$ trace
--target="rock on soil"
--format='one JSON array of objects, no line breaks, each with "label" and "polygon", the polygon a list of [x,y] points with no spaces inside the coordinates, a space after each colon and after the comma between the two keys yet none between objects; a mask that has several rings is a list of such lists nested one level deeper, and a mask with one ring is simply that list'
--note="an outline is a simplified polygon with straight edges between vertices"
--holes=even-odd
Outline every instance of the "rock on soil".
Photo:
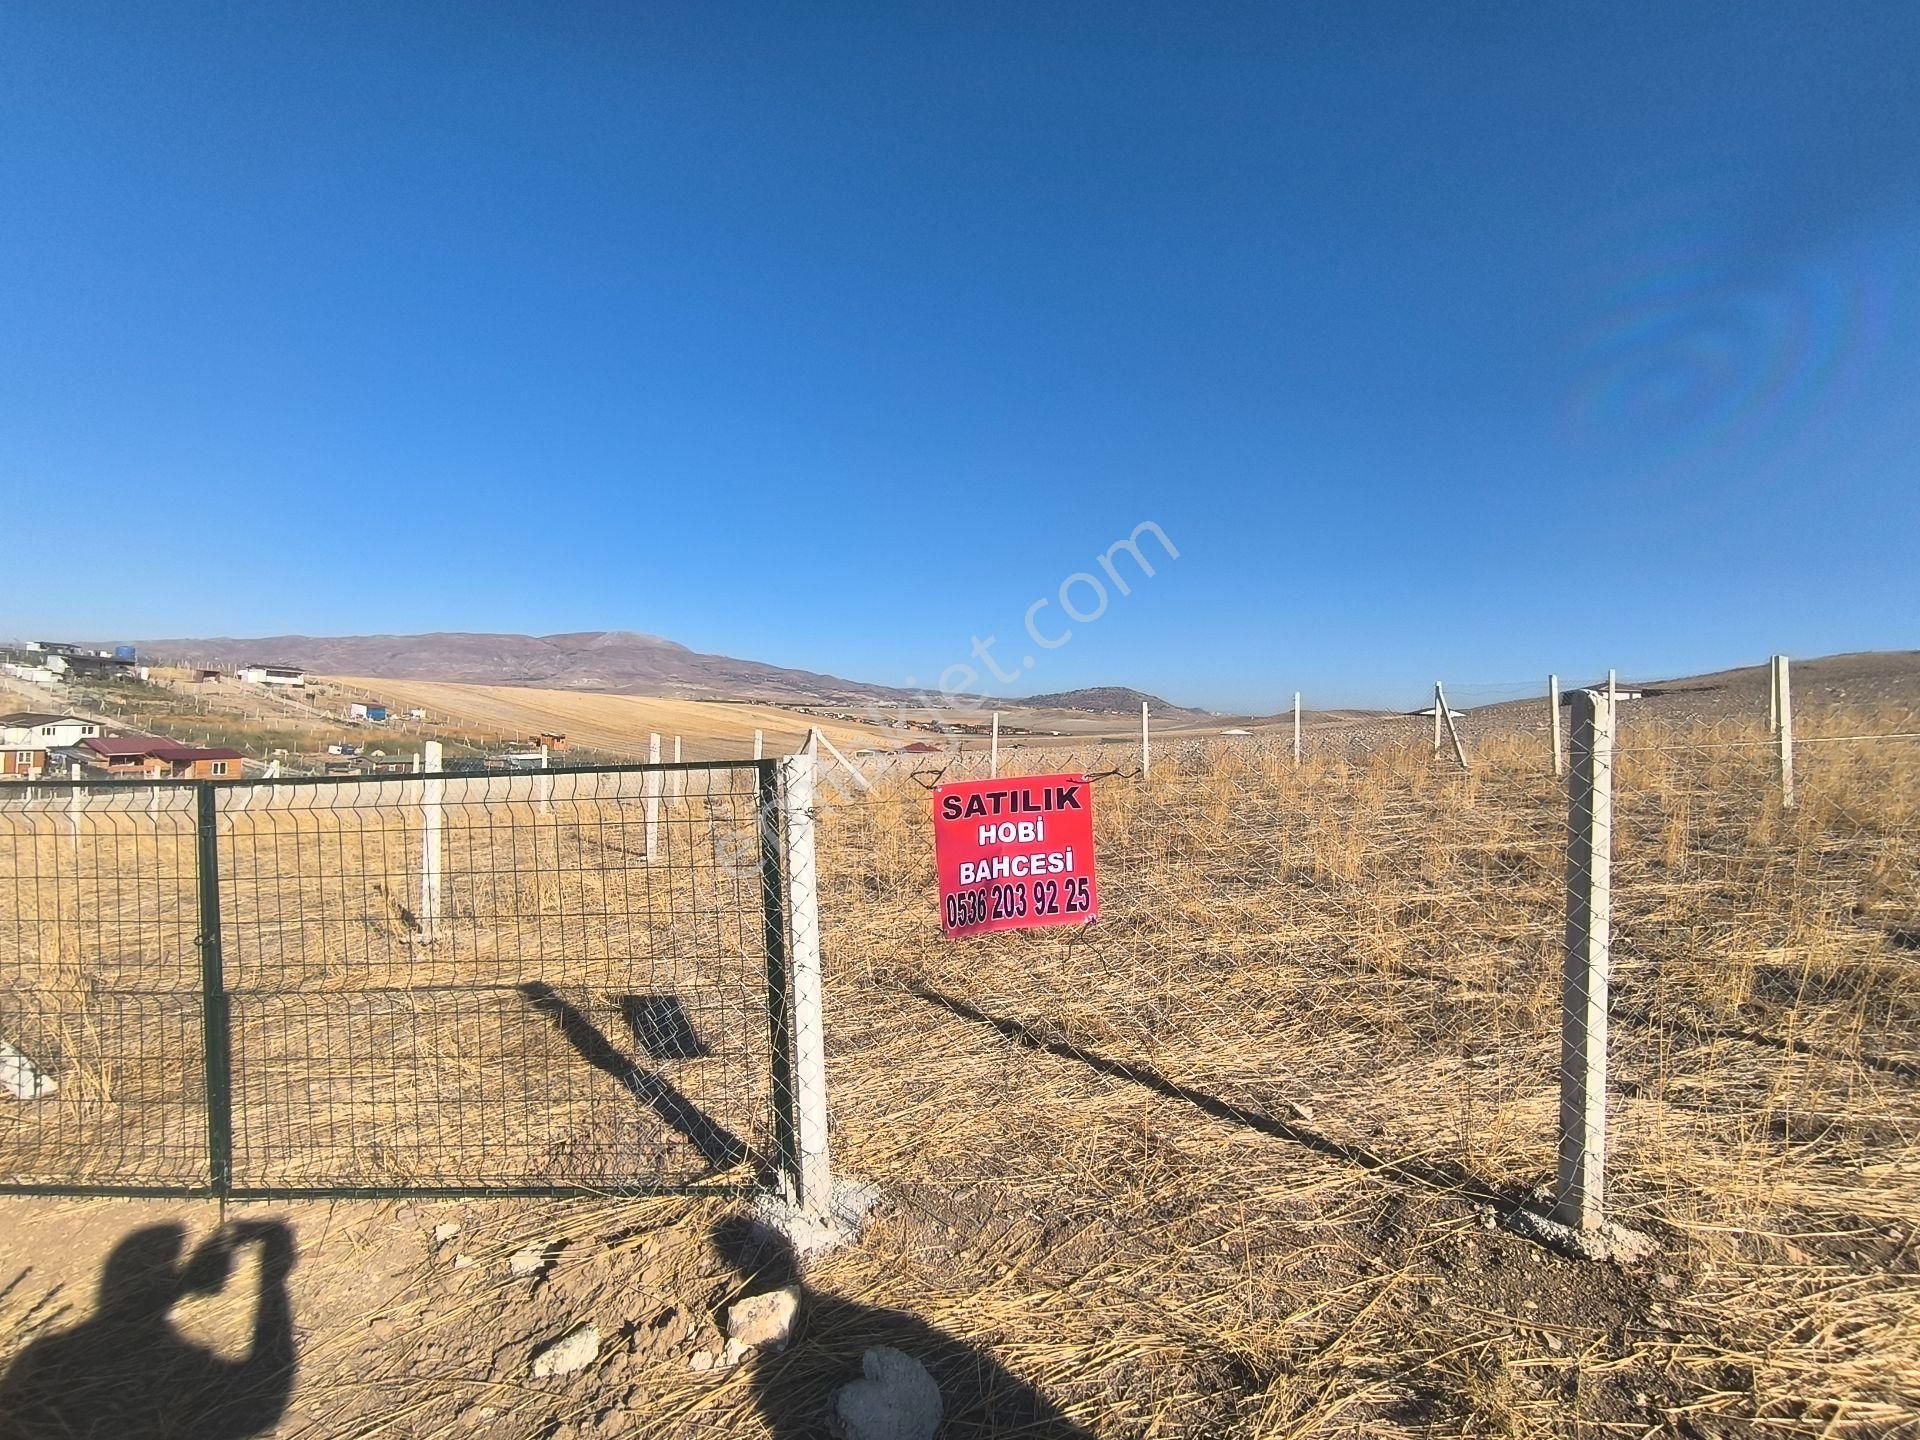
[{"label": "rock on soil", "polygon": [[529,1246],[517,1251],[509,1257],[508,1266],[510,1275],[516,1278],[523,1278],[540,1275],[548,1266],[549,1262],[546,1246]]},{"label": "rock on soil", "polygon": [[586,1368],[598,1358],[601,1340],[597,1326],[589,1323],[577,1327],[566,1335],[535,1352],[532,1358],[531,1371],[534,1378],[541,1378],[570,1375]]},{"label": "rock on soil", "polygon": [[827,1427],[836,1440],[933,1440],[943,1417],[943,1406],[937,1385],[920,1362],[893,1348],[880,1347],[868,1350],[862,1360],[863,1378],[843,1386],[835,1395]]},{"label": "rock on soil", "polygon": [[730,1340],[744,1347],[771,1349],[784,1345],[790,1336],[800,1303],[801,1288],[795,1283],[776,1290],[742,1298],[728,1309],[725,1319],[726,1332]]}]

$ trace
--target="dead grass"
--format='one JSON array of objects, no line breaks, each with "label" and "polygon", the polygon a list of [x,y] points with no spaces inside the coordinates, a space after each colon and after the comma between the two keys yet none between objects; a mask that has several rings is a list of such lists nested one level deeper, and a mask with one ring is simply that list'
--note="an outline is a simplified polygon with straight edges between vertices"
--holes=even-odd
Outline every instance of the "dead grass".
[{"label": "dead grass", "polygon": [[[1895,715],[1832,711],[1802,719],[1798,807],[1781,810],[1771,749],[1750,727],[1624,728],[1616,804],[1611,1196],[1617,1214],[1661,1241],[1653,1266],[1627,1272],[1548,1255],[1485,1223],[1552,1177],[1566,805],[1534,737],[1486,737],[1467,776],[1412,745],[1310,754],[1298,769],[1282,744],[1167,746],[1144,781],[1124,773],[1096,783],[1103,914],[1096,928],[947,944],[936,930],[925,790],[899,775],[869,798],[825,803],[819,823],[837,1167],[881,1181],[897,1207],[872,1240],[809,1278],[868,1307],[898,1307],[992,1355],[1093,1434],[1135,1436],[1895,1433],[1920,1410],[1920,970],[1919,742],[1844,737],[1915,729]],[[668,865],[647,867],[632,795],[602,795],[557,819],[528,788],[449,827],[449,936],[418,943],[417,809],[403,804],[239,816],[231,963],[255,991],[252,1111],[282,1173],[320,1180],[331,1163],[401,1182],[434,1161],[509,1161],[531,1173],[598,1175],[671,1137],[634,1119],[634,1097],[528,1016],[515,985],[551,982],[618,1039],[615,992],[667,985],[697,1001],[700,1034],[738,1047],[674,1073],[692,1098],[763,1144],[765,1115],[726,1088],[751,1070],[761,1019],[755,878],[722,881],[714,837],[752,819],[697,795],[670,811]],[[136,813],[103,820],[151,858],[103,907],[58,814],[12,822],[21,880],[5,891],[0,972],[59,1000],[46,1017],[63,1074],[61,1143],[111,1165],[175,1152],[140,1127],[194,1110],[190,1008],[158,1098],[145,1111],[118,1104],[125,1067],[85,1063],[130,1041],[58,1027],[152,1022],[112,993],[163,964],[192,988],[190,825],[171,836]],[[672,1433],[755,1433],[746,1381],[695,1377],[668,1356],[638,1409]],[[550,1411],[498,1385],[499,1434],[540,1434]],[[21,1154],[19,1113],[0,1110],[0,1157]],[[332,1055],[348,1044],[383,1063],[343,1073]],[[985,1402],[954,1434],[1000,1434]],[[1121,747],[1099,747],[1087,768],[1130,770]]]},{"label": "dead grass", "polygon": [[[1911,961],[1920,858],[1910,820],[1920,788],[1920,745],[1833,738],[1893,728],[1886,715],[1822,714],[1802,728],[1797,809],[1780,810],[1772,748],[1750,728],[1626,729],[1621,744],[1616,830],[1612,1200],[1619,1216],[1662,1239],[1656,1270],[1593,1286],[1563,1260],[1520,1258],[1475,1222],[1475,1205],[1510,1205],[1552,1178],[1565,806],[1537,741],[1490,737],[1464,777],[1415,746],[1294,763],[1279,746],[1157,761],[1152,779],[1097,785],[1103,914],[1096,930],[948,945],[934,931],[922,793],[832,808],[822,844],[861,863],[829,896],[843,1164],[882,1177],[956,1233],[1054,1284],[1089,1287],[1150,1331],[1195,1324],[1251,1376],[1221,1433],[1544,1433],[1645,1422],[1878,1434],[1920,1406],[1913,1222],[1920,1209],[1920,975]],[[1099,1395],[1089,1366],[1061,1355],[1051,1392]]]}]

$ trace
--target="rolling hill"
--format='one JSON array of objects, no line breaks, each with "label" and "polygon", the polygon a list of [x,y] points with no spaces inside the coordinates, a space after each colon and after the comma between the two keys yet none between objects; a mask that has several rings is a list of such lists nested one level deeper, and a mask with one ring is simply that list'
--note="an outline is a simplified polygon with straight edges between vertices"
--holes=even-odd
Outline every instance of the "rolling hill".
[{"label": "rolling hill", "polygon": [[296,664],[316,673],[418,681],[520,686],[692,699],[826,703],[908,698],[908,691],[697,651],[657,636],[625,631],[594,631],[542,636],[462,632],[331,637],[288,635],[248,638],[163,639],[140,642],[140,651],[154,659],[225,665],[256,661]]}]

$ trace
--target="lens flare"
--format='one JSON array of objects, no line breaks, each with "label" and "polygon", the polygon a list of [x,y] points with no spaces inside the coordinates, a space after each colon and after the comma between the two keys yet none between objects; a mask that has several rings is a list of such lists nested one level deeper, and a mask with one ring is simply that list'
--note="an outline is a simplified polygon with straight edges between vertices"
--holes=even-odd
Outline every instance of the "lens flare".
[{"label": "lens flare", "polygon": [[1788,442],[1824,418],[1842,400],[1871,360],[1892,305],[1888,269],[1867,246],[1841,247],[1788,266],[1767,264],[1749,255],[1722,228],[1701,222],[1639,225],[1622,234],[1616,265],[1594,285],[1597,318],[1576,344],[1569,419],[1576,439],[1590,443],[1674,452]]}]

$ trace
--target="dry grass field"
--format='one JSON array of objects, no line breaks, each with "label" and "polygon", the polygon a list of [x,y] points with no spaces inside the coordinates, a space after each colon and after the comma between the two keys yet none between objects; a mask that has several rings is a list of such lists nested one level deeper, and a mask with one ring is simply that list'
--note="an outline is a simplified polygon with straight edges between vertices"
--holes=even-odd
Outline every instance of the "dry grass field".
[{"label": "dry grass field", "polygon": [[[1467,775],[1415,744],[1311,749],[1304,765],[1267,743],[1170,746],[1143,781],[1121,763],[1095,785],[1103,915],[1092,928],[944,943],[935,924],[926,791],[909,775],[820,808],[819,842],[836,1168],[880,1183],[889,1203],[862,1245],[811,1265],[798,1343],[733,1369],[698,1368],[726,1302],[779,1267],[730,1241],[725,1200],[310,1202],[240,1208],[292,1225],[299,1375],[275,1435],[542,1436],[815,1434],[826,1397],[874,1342],[916,1352],[941,1380],[950,1436],[1893,1435],[1920,1430],[1920,744],[1906,711],[1832,707],[1801,717],[1797,807],[1784,811],[1764,726],[1624,718],[1616,793],[1611,1206],[1660,1248],[1636,1268],[1572,1261],[1500,1227],[1553,1173],[1565,800],[1537,735],[1480,735]],[[250,1050],[237,1149],[295,1178],[414,1179],[439,1162],[471,1181],[550,1173],[601,1184],[624,1164],[706,1184],[739,1177],[767,1145],[755,1011],[758,913],[720,839],[751,824],[730,793],[675,799],[664,865],[647,867],[631,795],[547,798],[528,787],[448,821],[446,930],[421,943],[414,802],[232,815],[234,980],[274,999],[235,1021]],[[169,1031],[152,1010],[192,984],[190,866],[134,805],[103,824],[153,858],[87,869],[60,812],[8,820],[14,883],[0,887],[0,1031],[18,1024],[25,995],[65,994],[50,1056],[59,1095],[0,1105],[0,1162],[192,1157],[194,1014]],[[170,1217],[207,1230],[210,1208],[22,1198],[0,1206],[0,1358],[79,1319],[105,1248],[132,1228]],[[531,1350],[589,1319],[606,1338],[596,1367],[570,1379],[529,1379]],[[244,1346],[246,1311],[226,1292],[184,1302],[182,1326],[214,1348]],[[677,996],[695,1042],[677,1051],[632,999]],[[138,1047],[139,1067],[87,1067],[115,1045]],[[507,1263],[529,1245],[546,1258],[531,1279]]]},{"label": "dry grass field", "polygon": [[[649,733],[661,734],[670,754],[672,736],[682,735],[685,760],[748,758],[755,728],[763,731],[767,755],[790,754],[804,742],[811,721],[796,712],[774,706],[656,698],[502,685],[497,686],[337,677],[339,682],[379,695],[396,707],[422,707],[474,722],[481,727],[530,736],[542,730],[566,734],[571,743],[637,760],[645,760]],[[847,750],[875,743],[877,731],[824,722],[820,727],[834,743]]]}]

